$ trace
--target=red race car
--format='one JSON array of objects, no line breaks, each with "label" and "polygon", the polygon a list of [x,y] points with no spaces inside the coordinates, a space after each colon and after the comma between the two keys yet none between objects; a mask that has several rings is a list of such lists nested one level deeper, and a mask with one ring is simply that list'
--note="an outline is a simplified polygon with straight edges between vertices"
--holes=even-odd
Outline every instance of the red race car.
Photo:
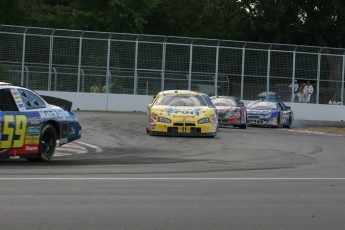
[{"label": "red race car", "polygon": [[247,127],[247,112],[246,108],[243,103],[237,98],[233,96],[212,96],[211,99],[213,103],[216,107],[218,112],[218,117],[219,127],[223,127],[228,126],[238,127],[241,129],[246,129]]}]

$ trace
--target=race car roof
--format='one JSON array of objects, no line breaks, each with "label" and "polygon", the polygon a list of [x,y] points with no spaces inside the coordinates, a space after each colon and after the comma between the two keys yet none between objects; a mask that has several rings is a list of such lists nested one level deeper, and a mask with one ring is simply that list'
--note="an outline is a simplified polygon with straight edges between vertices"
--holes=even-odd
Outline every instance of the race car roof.
[{"label": "race car roof", "polygon": [[185,94],[200,95],[204,95],[204,93],[196,92],[197,91],[183,90],[165,90],[167,91],[162,91],[158,94],[164,95],[177,94]]},{"label": "race car roof", "polygon": [[5,82],[0,82],[0,86],[7,85],[12,85],[12,84]]}]

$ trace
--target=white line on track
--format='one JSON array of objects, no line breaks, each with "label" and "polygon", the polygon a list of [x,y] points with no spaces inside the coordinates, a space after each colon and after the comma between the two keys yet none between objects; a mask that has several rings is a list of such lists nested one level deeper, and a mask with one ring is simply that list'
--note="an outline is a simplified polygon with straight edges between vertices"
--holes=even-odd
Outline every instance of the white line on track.
[{"label": "white line on track", "polygon": [[288,129],[287,129],[282,129],[283,131],[296,132],[301,133],[316,134],[331,136],[345,136],[341,134],[330,133],[317,131],[305,130]]},{"label": "white line on track", "polygon": [[165,178],[148,178],[150,177],[134,178],[106,177],[100,178],[94,177],[79,177],[81,178],[75,177],[55,177],[57,178],[51,177],[47,177],[43,178],[37,177],[27,178],[25,177],[21,178],[17,178],[3,177],[5,178],[0,178],[0,182],[2,180],[106,180],[123,181],[128,180],[128,181],[132,180],[145,181],[143,180],[170,181],[174,181],[172,180],[179,181],[246,181],[250,180],[255,181],[291,181],[296,180],[294,181],[308,180],[312,181],[321,180],[345,180],[345,178],[169,178],[171,177]]}]

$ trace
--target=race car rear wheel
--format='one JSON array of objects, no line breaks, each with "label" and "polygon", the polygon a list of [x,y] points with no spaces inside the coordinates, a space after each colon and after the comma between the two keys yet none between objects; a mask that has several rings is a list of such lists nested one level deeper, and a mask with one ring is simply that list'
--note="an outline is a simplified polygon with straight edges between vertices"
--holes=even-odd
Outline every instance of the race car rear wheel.
[{"label": "race car rear wheel", "polygon": [[247,127],[247,125],[245,124],[241,125],[238,127],[241,129],[246,129]]},{"label": "race car rear wheel", "polygon": [[56,141],[57,137],[56,136],[56,132],[53,126],[49,124],[48,124],[44,126],[41,133],[41,137],[39,151],[39,160],[42,161],[50,161],[50,160],[54,153],[56,145]]},{"label": "race car rear wheel", "polygon": [[50,124],[46,124],[42,129],[41,131],[41,135],[39,147],[39,152],[37,158],[27,158],[27,160],[32,161],[37,161],[46,162],[50,161],[53,155],[55,150],[57,137],[55,128]]},{"label": "race car rear wheel", "polygon": [[245,112],[242,112],[241,114],[242,120],[241,118],[241,122],[243,122],[243,124],[239,125],[239,128],[242,129],[246,129],[247,127],[247,116]]}]

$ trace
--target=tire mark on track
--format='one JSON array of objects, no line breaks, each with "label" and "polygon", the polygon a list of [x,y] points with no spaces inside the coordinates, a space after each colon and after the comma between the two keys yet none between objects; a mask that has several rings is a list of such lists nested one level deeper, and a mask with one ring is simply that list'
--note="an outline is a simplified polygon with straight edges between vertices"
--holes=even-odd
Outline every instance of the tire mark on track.
[{"label": "tire mark on track", "polygon": [[54,157],[59,157],[73,155],[85,154],[89,152],[97,153],[101,153],[103,151],[100,147],[90,144],[84,142],[77,141],[56,147]]}]

